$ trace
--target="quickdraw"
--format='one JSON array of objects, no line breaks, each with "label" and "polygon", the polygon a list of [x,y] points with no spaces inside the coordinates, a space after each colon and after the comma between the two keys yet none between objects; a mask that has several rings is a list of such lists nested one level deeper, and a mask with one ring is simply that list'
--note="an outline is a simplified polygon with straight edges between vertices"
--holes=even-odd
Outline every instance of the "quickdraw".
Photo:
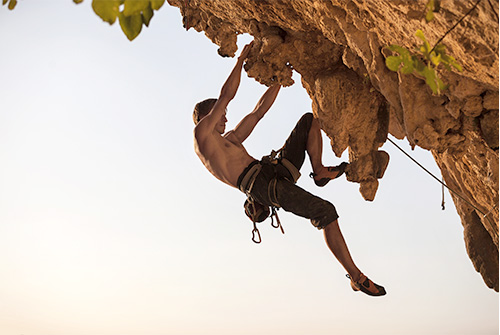
[{"label": "quickdraw", "polygon": [[267,206],[260,205],[260,208],[257,207],[256,203],[252,197],[249,194],[247,200],[245,204],[245,212],[251,220],[253,224],[252,237],[252,241],[258,245],[262,241],[259,229],[257,227],[257,222],[263,222],[270,215],[271,219],[271,226],[274,228],[279,228],[283,234],[285,233],[277,213],[278,207],[274,206],[270,206],[270,214],[269,213],[269,207]]},{"label": "quickdraw", "polygon": [[[282,234],[285,234],[283,227],[279,219],[277,212],[277,208],[273,206],[272,208],[271,221],[271,226],[274,228],[278,228],[281,230]],[[252,241],[257,244],[260,244],[262,241],[259,229],[258,230],[256,222],[252,220],[253,224],[252,237]],[[276,219],[276,224],[273,218],[274,216]]]}]

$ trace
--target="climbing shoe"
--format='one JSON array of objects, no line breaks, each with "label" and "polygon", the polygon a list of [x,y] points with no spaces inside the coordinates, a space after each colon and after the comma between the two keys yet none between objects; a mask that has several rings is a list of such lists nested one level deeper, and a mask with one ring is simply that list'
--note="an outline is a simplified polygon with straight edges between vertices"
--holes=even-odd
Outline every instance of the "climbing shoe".
[{"label": "climbing shoe", "polygon": [[354,291],[361,291],[371,296],[382,296],[386,294],[385,288],[374,283],[363,274],[361,274],[359,279],[355,282],[347,273],[346,277],[350,279],[351,283],[351,286]]},{"label": "climbing shoe", "polygon": [[319,179],[316,179],[317,174],[313,172],[311,172],[309,176],[313,178],[314,182],[317,186],[322,187],[326,185],[331,179],[335,179],[339,177],[344,174],[346,168],[349,164],[346,162],[344,162],[337,166],[327,168],[329,172],[339,171],[338,172],[338,174],[333,178],[329,178],[327,177]]}]

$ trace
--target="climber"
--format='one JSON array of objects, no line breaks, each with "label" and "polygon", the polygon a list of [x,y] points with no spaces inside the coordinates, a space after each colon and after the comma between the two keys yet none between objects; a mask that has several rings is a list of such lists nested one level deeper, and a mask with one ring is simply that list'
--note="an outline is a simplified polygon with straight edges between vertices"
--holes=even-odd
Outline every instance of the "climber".
[{"label": "climber", "polygon": [[352,289],[374,296],[380,296],[386,293],[383,287],[375,284],[358,269],[352,259],[339,227],[336,209],[331,203],[311,194],[294,184],[300,175],[298,171],[301,167],[307,151],[313,168],[312,176],[317,186],[324,186],[327,182],[340,176],[345,170],[347,162],[335,167],[323,167],[322,162],[322,141],[319,123],[310,112],[301,118],[277,157],[266,157],[259,161],[249,155],[242,144],[275,101],[281,86],[276,84],[267,89],[252,112],[243,118],[234,129],[225,133],[226,117],[226,107],[235,96],[239,86],[243,63],[246,59],[253,43],[244,46],[235,66],[224,84],[217,99],[207,99],[197,104],[194,109],[193,118],[196,125],[194,131],[195,151],[206,168],[219,180],[246,193],[251,200],[266,206],[280,207],[299,216],[310,219],[314,226],[323,230],[327,246],[348,273]]}]

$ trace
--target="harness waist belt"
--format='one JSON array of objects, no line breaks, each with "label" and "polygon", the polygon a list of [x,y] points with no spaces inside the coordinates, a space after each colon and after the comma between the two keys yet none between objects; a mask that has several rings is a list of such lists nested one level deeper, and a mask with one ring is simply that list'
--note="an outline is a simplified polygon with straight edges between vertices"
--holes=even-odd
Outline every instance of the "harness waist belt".
[{"label": "harness waist belt", "polygon": [[259,164],[259,161],[254,161],[248,166],[242,174],[242,177],[240,177],[241,181],[238,181],[238,188],[244,193],[250,192],[252,188],[256,178],[260,172],[262,168],[261,164]]},{"label": "harness waist belt", "polygon": [[[262,169],[262,166],[260,162],[256,160],[249,165],[243,172],[238,181],[238,188],[244,193],[250,192],[252,188],[254,182],[256,178]],[[289,160],[283,158],[279,160],[280,164],[286,168],[289,172],[292,178],[292,182],[296,183],[301,175],[299,171]]]}]

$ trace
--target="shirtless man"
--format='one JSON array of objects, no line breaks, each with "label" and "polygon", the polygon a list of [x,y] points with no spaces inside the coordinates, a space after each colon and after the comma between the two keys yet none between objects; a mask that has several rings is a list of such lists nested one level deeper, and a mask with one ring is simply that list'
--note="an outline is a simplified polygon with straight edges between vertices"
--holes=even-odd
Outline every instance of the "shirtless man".
[{"label": "shirtless man", "polygon": [[[313,195],[295,185],[296,179],[291,171],[295,168],[300,171],[306,151],[310,159],[315,183],[319,186],[323,186],[330,180],[342,175],[346,162],[337,167],[323,167],[322,162],[322,140],[318,121],[309,112],[303,116],[281,150],[277,165],[257,160],[250,156],[242,144],[275,101],[281,86],[275,85],[268,88],[251,113],[244,117],[234,129],[225,133],[226,117],[226,107],[235,96],[239,86],[243,64],[252,46],[251,42],[244,47],[233,70],[224,84],[217,99],[208,99],[196,104],[193,116],[195,124],[194,135],[195,151],[206,168],[219,180],[244,192],[256,201],[266,206],[280,207],[297,215],[310,219],[314,226],[323,230],[327,246],[349,274],[352,289],[374,296],[386,295],[385,289],[371,281],[357,268],[352,259],[339,227],[336,209],[331,203]],[[292,168],[286,168],[282,160],[293,164]]]}]

